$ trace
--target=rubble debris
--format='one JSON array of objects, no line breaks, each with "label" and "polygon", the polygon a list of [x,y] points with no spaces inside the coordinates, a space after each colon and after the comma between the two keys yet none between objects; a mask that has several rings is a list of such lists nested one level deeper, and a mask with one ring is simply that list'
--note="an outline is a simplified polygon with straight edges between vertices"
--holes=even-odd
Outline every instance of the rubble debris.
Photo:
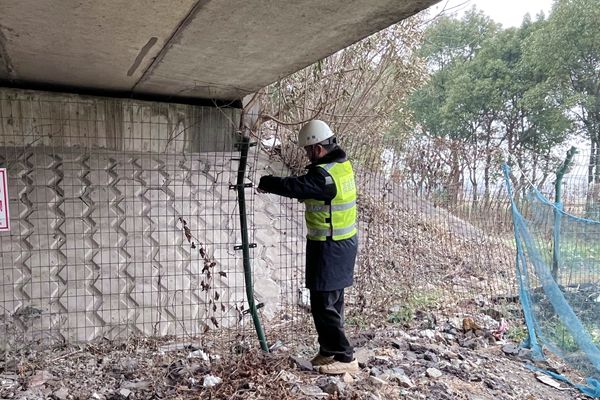
[{"label": "rubble debris", "polygon": [[427,368],[426,372],[427,376],[431,378],[436,379],[442,376],[444,374],[439,370],[435,368],[431,367],[429,368]]},{"label": "rubble debris", "polygon": [[[133,346],[119,346],[108,341],[81,346],[78,350],[68,345],[60,349],[46,349],[17,355],[0,362],[0,397],[18,400],[45,398],[64,400],[94,399],[98,400],[175,398],[184,399],[242,398],[303,399],[409,399],[447,400],[457,398],[507,400],[512,399],[584,399],[583,395],[571,387],[523,367],[523,363],[531,361],[514,356],[525,352],[512,342],[487,342],[486,330],[493,328],[492,324],[477,322],[479,330],[466,332],[441,319],[439,326],[424,328],[420,326],[403,330],[394,330],[391,335],[382,331],[374,335],[354,352],[360,367],[359,373],[331,377],[317,373],[308,360],[317,350],[316,345],[290,345],[281,339],[277,353],[265,353],[250,345],[240,354],[233,353],[230,346],[219,352],[216,348],[191,342],[175,343],[157,339],[143,341]],[[456,329],[453,340],[443,337],[447,329]],[[76,357],[62,357],[76,351]],[[15,371],[7,371],[7,366],[14,366]],[[295,355],[283,349],[294,349]],[[60,362],[52,361],[61,356]]]},{"label": "rubble debris", "polygon": [[511,343],[509,343],[502,346],[502,350],[505,354],[510,355],[518,355],[520,350],[519,349],[518,347]]},{"label": "rubble debris", "polygon": [[300,371],[313,371],[314,369],[310,361],[304,358],[294,356],[290,356],[290,358],[289,358],[293,365],[297,366]]},{"label": "rubble debris", "polygon": [[567,388],[563,388],[560,383],[555,380],[549,376],[544,374],[536,374],[536,378],[541,382],[545,384],[560,390],[564,390]]}]

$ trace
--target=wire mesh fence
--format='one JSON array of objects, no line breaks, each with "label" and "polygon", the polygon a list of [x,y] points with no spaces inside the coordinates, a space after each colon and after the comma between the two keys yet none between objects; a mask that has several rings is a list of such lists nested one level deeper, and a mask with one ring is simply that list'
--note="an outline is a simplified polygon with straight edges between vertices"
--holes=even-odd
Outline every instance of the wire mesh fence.
[{"label": "wire mesh fence", "polygon": [[[598,311],[600,274],[598,267],[600,259],[597,242],[599,223],[597,217],[599,180],[590,165],[594,165],[595,161],[585,150],[589,146],[581,146],[582,153],[571,159],[567,156],[565,164],[571,162],[570,167],[557,169],[556,179],[549,182],[536,182],[526,179],[523,185],[514,184],[522,180],[524,173],[519,168],[506,169],[512,196],[515,231],[518,252],[517,263],[517,274],[520,278],[522,302],[529,333],[529,340],[533,353],[538,357],[543,357],[544,350],[548,350],[562,357],[565,363],[580,370],[588,377],[588,387],[579,387],[586,394],[597,396],[600,391],[598,381],[600,366]],[[566,173],[561,177],[561,170]]]},{"label": "wire mesh fence", "polygon": [[[348,328],[356,333],[374,328],[407,323],[419,312],[430,312],[442,318],[468,314],[485,314],[498,323],[502,318],[520,320],[520,314],[514,270],[515,250],[509,203],[504,187],[499,183],[488,195],[474,199],[464,188],[438,187],[429,191],[410,177],[406,162],[407,156],[412,150],[396,138],[368,138],[344,137],[343,133],[338,135],[340,144],[353,163],[359,191],[359,250],[354,287],[349,291],[347,315]],[[307,160],[294,143],[295,131],[283,127],[274,127],[263,132],[263,142],[272,156],[284,161],[288,167],[281,167],[275,174],[300,173]],[[287,211],[301,219],[302,207],[296,201],[283,199],[278,201],[287,204]],[[453,199],[447,194],[454,191],[458,194]],[[296,249],[301,249],[303,242],[294,244]],[[297,283],[299,291],[302,283],[300,279]]]},{"label": "wire mesh fence", "polygon": [[1,233],[0,342],[5,349],[28,345],[122,338],[132,335],[187,335],[231,339],[243,334],[241,315],[244,311],[245,293],[241,253],[233,247],[239,243],[239,222],[236,193],[230,189],[236,180],[240,152],[236,149],[239,110],[234,109],[139,102],[134,101],[6,90],[0,92],[0,164],[7,172],[11,223],[11,231]]},{"label": "wire mesh fence", "polygon": [[[242,255],[236,248],[240,243],[238,198],[235,190],[239,164],[239,110],[5,90],[0,93],[0,167],[7,170],[12,230],[1,233],[1,316],[2,346],[6,349],[24,343],[53,343],[146,335],[191,336],[216,343],[229,344],[255,340],[247,306]],[[424,309],[441,316],[480,312],[495,320],[520,318],[514,266],[515,251],[509,201],[499,175],[481,192],[462,181],[456,186],[437,177],[422,164],[411,164],[420,151],[433,152],[425,147],[418,148],[396,138],[348,137],[339,134],[340,143],[353,162],[359,189],[360,247],[354,286],[348,297],[348,328],[355,331],[408,322]],[[270,345],[277,340],[314,345],[307,293],[304,289],[304,228],[301,204],[294,200],[258,194],[248,186],[246,200],[249,219],[254,293]],[[256,183],[263,174],[300,174],[307,160],[294,143],[294,129],[266,124],[257,139],[259,146],[250,148],[246,184]]]},{"label": "wire mesh fence", "polygon": [[[187,335],[226,343],[247,338],[248,314],[241,254],[233,248],[239,244],[237,196],[231,189],[236,183],[239,153],[236,149],[238,110],[6,91],[1,96],[2,167],[7,169],[12,220],[12,231],[2,234],[2,313],[3,347],[14,347],[24,336],[28,341],[45,343],[127,337],[133,335]],[[359,141],[341,137],[341,141],[354,163],[360,191],[360,250],[355,286],[349,297],[349,325],[357,330],[365,329],[369,316],[379,316],[379,320],[407,321],[418,307],[446,312],[496,306],[498,302],[514,301],[513,249],[507,219],[507,202],[500,192],[485,204],[462,198],[452,203],[447,196],[426,192],[407,177],[400,142],[390,139]],[[268,339],[312,343],[308,297],[304,289],[304,229],[300,202],[247,192],[250,213],[254,292],[266,325]],[[268,173],[283,175],[301,172],[305,160],[291,139],[274,146],[265,144],[251,149],[248,174],[249,183]]]}]

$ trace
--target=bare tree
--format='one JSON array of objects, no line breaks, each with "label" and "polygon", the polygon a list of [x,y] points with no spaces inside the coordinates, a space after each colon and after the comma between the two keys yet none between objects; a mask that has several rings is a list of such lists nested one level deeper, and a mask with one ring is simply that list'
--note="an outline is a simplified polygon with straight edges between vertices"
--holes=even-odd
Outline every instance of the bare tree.
[{"label": "bare tree", "polygon": [[293,169],[300,168],[304,163],[303,156],[293,144],[299,125],[309,120],[317,118],[327,121],[350,153],[358,153],[361,145],[375,143],[385,135],[408,136],[398,128],[396,121],[412,118],[403,104],[408,95],[423,81],[426,71],[422,60],[413,53],[422,36],[423,16],[415,16],[392,26],[363,40],[269,86],[255,96],[252,105],[260,104],[257,118],[253,131],[257,133],[260,126],[267,134],[276,135],[281,142],[282,159]]}]

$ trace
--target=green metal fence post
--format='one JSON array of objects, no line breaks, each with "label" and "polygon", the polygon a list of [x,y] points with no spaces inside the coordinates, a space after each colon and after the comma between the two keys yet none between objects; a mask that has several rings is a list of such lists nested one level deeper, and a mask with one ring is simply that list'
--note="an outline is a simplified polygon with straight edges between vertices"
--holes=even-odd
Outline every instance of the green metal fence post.
[{"label": "green metal fence post", "polygon": [[241,249],[243,253],[243,263],[246,293],[249,308],[261,348],[264,352],[269,352],[268,346],[263,329],[261,325],[254,298],[254,290],[249,250],[251,245],[249,244],[248,233],[245,193],[245,189],[253,186],[250,184],[245,184],[244,179],[246,171],[248,152],[249,147],[252,145],[247,137],[242,137],[241,142],[237,144],[240,155],[236,185],[234,186],[237,190],[238,196],[241,236],[242,242],[241,246],[236,246],[236,249]]}]

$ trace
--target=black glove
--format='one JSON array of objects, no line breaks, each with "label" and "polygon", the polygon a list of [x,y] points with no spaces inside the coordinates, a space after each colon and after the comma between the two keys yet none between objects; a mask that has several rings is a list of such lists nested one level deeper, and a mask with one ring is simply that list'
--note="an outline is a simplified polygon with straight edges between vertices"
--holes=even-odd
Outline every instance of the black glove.
[{"label": "black glove", "polygon": [[270,191],[268,188],[270,187],[269,182],[270,184],[272,180],[273,176],[271,175],[265,175],[267,176],[262,176],[259,181],[259,186],[258,184],[257,191],[260,193],[269,193]]}]

